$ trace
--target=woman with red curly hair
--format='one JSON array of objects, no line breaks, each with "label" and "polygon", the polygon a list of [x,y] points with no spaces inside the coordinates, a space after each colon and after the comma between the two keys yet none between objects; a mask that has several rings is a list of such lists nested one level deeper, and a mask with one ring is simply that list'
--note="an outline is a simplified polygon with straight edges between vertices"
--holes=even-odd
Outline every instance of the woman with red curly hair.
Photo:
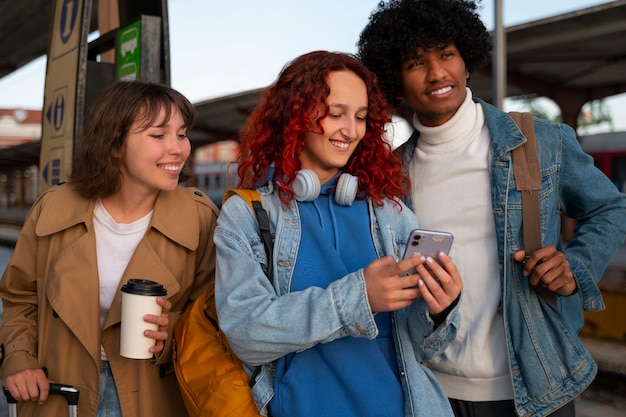
[{"label": "woman with red curly hair", "polygon": [[279,80],[269,88],[262,103],[252,114],[241,135],[242,151],[240,155],[238,172],[242,181],[241,186],[249,187],[266,178],[269,170],[273,167],[273,180],[282,179],[276,185],[284,203],[293,198],[292,184],[301,168],[300,158],[305,148],[305,133],[311,130],[311,124],[315,125],[314,130],[323,131],[321,124],[325,117],[334,118],[326,101],[329,91],[326,77],[335,71],[349,72],[361,79],[365,87],[366,108],[357,116],[365,131],[364,136],[352,144],[351,155],[346,154],[347,164],[341,167],[343,171],[358,177],[361,190],[360,199],[369,197],[379,206],[385,197],[391,199],[406,194],[410,185],[408,177],[402,173],[400,160],[392,156],[389,145],[381,139],[384,132],[385,122],[389,121],[385,101],[378,88],[373,74],[357,60],[347,55],[322,52],[313,52],[293,61],[283,72]]},{"label": "woman with red curly hair", "polygon": [[[263,365],[259,374],[253,373],[252,392],[261,414],[275,416],[452,416],[452,412],[443,390],[421,362],[440,354],[455,335],[459,320],[456,304],[463,284],[452,260],[444,254],[438,254],[442,267],[429,256],[397,261],[404,250],[410,231],[418,227],[414,214],[398,200],[410,185],[388,143],[383,140],[387,105],[371,71],[349,54],[318,51],[300,56],[285,67],[274,84],[270,86],[242,132],[238,170],[243,188],[256,188],[269,215],[274,246],[270,257],[266,254],[256,218],[245,201],[237,195],[224,202],[214,237],[217,254],[215,294],[220,325],[233,349],[252,376],[254,368]],[[406,273],[415,266],[418,273]]]}]

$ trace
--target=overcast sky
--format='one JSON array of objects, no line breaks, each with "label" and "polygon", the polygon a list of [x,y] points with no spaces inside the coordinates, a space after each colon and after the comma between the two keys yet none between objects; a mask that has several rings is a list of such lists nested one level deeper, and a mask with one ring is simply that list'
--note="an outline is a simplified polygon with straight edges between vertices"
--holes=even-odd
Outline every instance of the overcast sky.
[{"label": "overcast sky", "polygon": [[[173,87],[183,93],[194,103],[226,95],[266,86],[274,80],[285,63],[303,53],[319,49],[349,52],[355,52],[359,34],[379,0],[229,0],[225,1],[201,0],[168,0],[170,29],[171,81]],[[0,80],[0,108],[15,108],[38,109],[42,107],[45,75],[45,56]],[[608,2],[600,0],[504,0],[504,26],[511,26]],[[625,124],[619,130],[626,130],[626,118],[615,116],[618,111],[623,115],[626,110],[626,95],[622,94],[617,98],[606,100],[612,109],[614,121]],[[482,17],[488,29],[494,29],[494,0],[484,0],[480,3]]]}]

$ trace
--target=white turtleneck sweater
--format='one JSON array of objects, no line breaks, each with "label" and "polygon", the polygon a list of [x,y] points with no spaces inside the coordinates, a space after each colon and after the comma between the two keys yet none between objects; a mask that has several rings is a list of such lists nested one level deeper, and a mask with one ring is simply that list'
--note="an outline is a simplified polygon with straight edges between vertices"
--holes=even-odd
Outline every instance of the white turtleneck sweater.
[{"label": "white turtleneck sweater", "polygon": [[460,303],[461,323],[457,337],[442,355],[427,363],[451,398],[469,401],[493,401],[513,399],[513,394],[502,317],[499,311],[501,292],[498,263],[497,244],[491,197],[490,168],[490,140],[481,105],[473,102],[471,91],[468,87],[465,101],[455,115],[442,126],[424,127],[414,115],[413,125],[421,134],[409,169],[413,183],[412,195],[414,210],[422,228],[452,232],[454,241],[450,254],[459,270],[464,285]]}]

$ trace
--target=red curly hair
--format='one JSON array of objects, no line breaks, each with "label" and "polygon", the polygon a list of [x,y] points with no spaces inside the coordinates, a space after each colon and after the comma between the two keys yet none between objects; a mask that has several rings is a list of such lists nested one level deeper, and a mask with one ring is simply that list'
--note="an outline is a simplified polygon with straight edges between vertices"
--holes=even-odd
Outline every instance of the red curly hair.
[{"label": "red curly hair", "polygon": [[[239,187],[250,188],[266,181],[273,166],[272,179],[279,192],[280,200],[286,204],[294,198],[291,186],[301,168],[300,157],[304,144],[303,139],[306,132],[310,130],[313,122],[323,132],[320,121],[330,113],[327,101],[330,91],[327,81],[329,73],[336,71],[351,71],[363,80],[367,88],[368,110],[365,135],[343,170],[359,178],[359,199],[368,197],[377,205],[381,205],[384,197],[398,202],[398,197],[407,193],[410,187],[410,180],[402,171],[402,161],[392,153],[391,145],[383,139],[385,123],[390,121],[386,102],[374,75],[354,55],[324,51],[316,51],[302,55],[286,65],[275,82],[265,92],[259,105],[255,108],[241,132],[240,138],[241,144],[238,161]],[[318,117],[320,105],[326,110]]]}]

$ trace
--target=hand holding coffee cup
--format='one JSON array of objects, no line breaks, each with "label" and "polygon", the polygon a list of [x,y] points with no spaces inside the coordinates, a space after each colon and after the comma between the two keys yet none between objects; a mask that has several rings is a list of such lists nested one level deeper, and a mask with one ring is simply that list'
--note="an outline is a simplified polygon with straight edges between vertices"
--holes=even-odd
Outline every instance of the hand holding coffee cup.
[{"label": "hand holding coffee cup", "polygon": [[153,315],[145,315],[144,320],[149,323],[155,323],[158,327],[157,331],[145,329],[144,335],[153,339],[156,341],[155,345],[149,349],[155,356],[165,348],[165,344],[169,337],[169,316],[172,306],[171,302],[164,297],[157,297],[157,302],[162,308],[161,315],[157,316]]},{"label": "hand holding coffee cup", "polygon": [[144,335],[145,330],[157,331],[160,326],[156,323],[149,323],[144,320],[144,315],[149,314],[156,316],[160,316],[163,310],[162,306],[157,303],[157,297],[166,295],[167,293],[164,287],[160,284],[149,280],[139,279],[130,279],[127,283],[122,286],[121,329],[120,352],[123,357],[138,359],[149,359],[154,355],[149,349],[155,345],[155,338],[151,338]]}]

